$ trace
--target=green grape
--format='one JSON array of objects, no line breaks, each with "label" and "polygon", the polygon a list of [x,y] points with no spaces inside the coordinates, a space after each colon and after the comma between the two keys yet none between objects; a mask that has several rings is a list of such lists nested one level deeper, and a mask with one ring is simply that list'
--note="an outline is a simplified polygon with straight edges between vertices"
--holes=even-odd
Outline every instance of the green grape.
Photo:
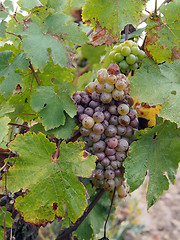
[{"label": "green grape", "polygon": [[132,70],[136,70],[138,67],[138,63],[134,63],[133,65],[130,65],[130,69]]},{"label": "green grape", "polygon": [[132,46],[133,41],[129,40],[127,40],[123,43],[122,44],[123,48],[124,46],[128,46],[130,49]]},{"label": "green grape", "polygon": [[100,97],[100,99],[102,103],[107,104],[111,102],[112,100],[112,94],[110,93],[103,92]]},{"label": "green grape", "polygon": [[117,51],[116,52],[116,53],[120,53],[121,52],[122,44],[120,44],[115,46],[114,45],[113,50]]},{"label": "green grape", "polygon": [[134,45],[131,49],[131,53],[135,55],[136,56],[137,56],[139,52],[139,48],[135,46]]},{"label": "green grape", "polygon": [[115,84],[115,83],[117,79],[116,75],[109,75],[107,79],[107,83],[112,85]]},{"label": "green grape", "polygon": [[99,82],[98,83],[97,82],[95,86],[95,90],[97,93],[101,93],[104,92],[104,84],[100,84]]},{"label": "green grape", "polygon": [[118,90],[124,90],[127,86],[127,84],[126,79],[120,79],[116,81],[115,85]]},{"label": "green grape", "polygon": [[116,51],[111,51],[109,54],[109,58],[112,60],[114,60],[114,57],[116,53]]},{"label": "green grape", "polygon": [[116,53],[114,57],[114,61],[119,62],[121,62],[124,58],[123,54],[122,56],[121,53]]},{"label": "green grape", "polygon": [[126,46],[124,46],[123,48],[122,46],[121,53],[123,56],[128,56],[131,52],[131,51],[130,47]]},{"label": "green grape", "polygon": [[126,61],[130,66],[130,64],[134,64],[136,62],[136,58],[135,55],[131,54],[130,55],[126,57]]},{"label": "green grape", "polygon": [[124,116],[119,116],[119,120],[118,118],[119,122],[119,124],[123,126],[126,126],[130,123],[130,119],[128,115],[122,115]]},{"label": "green grape", "polygon": [[114,85],[107,83],[105,83],[104,86],[104,92],[109,93],[111,93],[114,89]]},{"label": "green grape", "polygon": [[133,46],[138,47],[138,44],[137,43],[132,41],[132,47],[135,47]]},{"label": "green grape", "polygon": [[88,116],[86,117],[82,120],[82,123],[83,127],[88,129],[93,127],[94,123],[94,119],[91,117]]},{"label": "green grape", "polygon": [[118,113],[121,115],[127,115],[129,113],[129,109],[128,105],[124,104],[120,104],[117,109]]},{"label": "green grape", "polygon": [[97,79],[100,84],[104,84],[105,83],[107,78],[108,78],[107,70],[104,68],[100,69],[97,73]]},{"label": "green grape", "polygon": [[96,83],[94,82],[90,82],[86,87],[88,92],[91,93],[93,93],[95,91],[95,87]]},{"label": "green grape", "polygon": [[114,89],[112,93],[112,96],[114,100],[118,101],[122,101],[124,97],[124,91],[122,90],[118,91],[120,90]]},{"label": "green grape", "polygon": [[119,65],[119,66],[121,70],[125,70],[126,71],[129,67],[129,66],[125,60],[124,60],[120,62]]},{"label": "green grape", "polygon": [[139,50],[138,57],[139,60],[142,60],[145,56],[145,52],[143,50]]}]

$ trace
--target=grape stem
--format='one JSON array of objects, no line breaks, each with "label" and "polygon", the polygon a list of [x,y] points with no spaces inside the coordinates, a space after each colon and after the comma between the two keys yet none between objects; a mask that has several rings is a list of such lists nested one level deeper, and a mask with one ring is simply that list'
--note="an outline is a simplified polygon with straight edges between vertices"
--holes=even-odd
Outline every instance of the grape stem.
[{"label": "grape stem", "polygon": [[79,77],[85,73],[90,66],[89,62],[77,75],[74,81],[73,82],[74,86],[77,82]]},{"label": "grape stem", "polygon": [[41,86],[40,81],[32,65],[31,61],[29,61],[29,67],[31,70],[37,82],[38,86],[40,86],[40,84]]},{"label": "grape stem", "polygon": [[85,219],[97,203],[104,193],[106,191],[103,189],[101,189],[97,194],[91,203],[86,209],[81,217],[77,220],[75,224],[66,229],[57,236],[56,240],[61,240],[66,239],[66,237],[70,235],[72,232],[76,230]]},{"label": "grape stem", "polygon": [[112,209],[114,199],[116,190],[116,188],[115,186],[113,193],[112,199],[111,200],[111,204],[109,210],[108,215],[105,222],[104,227],[104,237],[106,240],[106,228],[109,217]]},{"label": "grape stem", "polygon": [[128,23],[125,27],[125,41],[128,40],[129,26],[129,25]]},{"label": "grape stem", "polygon": [[155,0],[155,8],[154,13],[156,17],[157,15],[157,0]]}]

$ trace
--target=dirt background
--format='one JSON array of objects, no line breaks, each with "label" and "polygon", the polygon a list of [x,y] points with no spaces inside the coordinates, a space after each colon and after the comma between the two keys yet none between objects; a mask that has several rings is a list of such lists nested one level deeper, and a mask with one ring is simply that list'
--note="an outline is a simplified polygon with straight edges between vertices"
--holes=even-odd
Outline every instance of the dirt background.
[{"label": "dirt background", "polygon": [[145,225],[144,229],[140,234],[136,235],[132,234],[131,231],[127,232],[126,236],[124,240],[157,240],[155,239],[162,240],[180,240],[180,167],[176,177],[175,185],[170,184],[169,190],[164,192],[157,203],[147,212],[147,206],[145,197],[145,193],[147,184],[147,179],[141,188],[134,192],[131,197],[134,197],[138,199],[138,208],[141,212],[138,217],[139,221],[139,224]]}]

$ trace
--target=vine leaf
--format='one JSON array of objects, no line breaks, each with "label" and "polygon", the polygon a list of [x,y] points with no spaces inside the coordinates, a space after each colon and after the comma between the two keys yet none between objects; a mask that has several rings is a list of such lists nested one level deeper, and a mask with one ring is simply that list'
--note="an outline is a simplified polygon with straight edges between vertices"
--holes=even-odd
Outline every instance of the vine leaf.
[{"label": "vine leaf", "polygon": [[82,150],[84,146],[83,142],[68,143],[62,142],[60,146],[60,154],[58,159],[52,157],[54,152],[56,151],[56,145],[48,140],[44,134],[41,133],[37,134],[28,132],[23,135],[19,134],[10,144],[10,149],[18,153],[19,155],[14,166],[9,171],[7,176],[8,180],[7,187],[9,191],[14,192],[22,188],[28,193],[23,197],[18,197],[15,203],[15,207],[22,215],[25,221],[41,226],[47,224],[48,221],[53,221],[57,215],[58,218],[65,216],[65,204],[69,216],[72,222],[75,222],[83,213],[87,205],[86,200],[86,192],[84,186],[78,180],[76,176],[80,175],[86,177],[90,176],[95,166],[95,156],[90,156],[84,159]]},{"label": "vine leaf", "polygon": [[[8,211],[6,211],[6,227],[9,228],[10,228],[12,223],[13,223],[13,219],[11,217],[11,213]],[[5,207],[1,207],[0,214],[0,225],[3,226],[4,226],[4,215],[2,211],[3,209],[4,213],[6,209]],[[0,240],[3,240],[4,238],[4,229],[0,227]]]},{"label": "vine leaf", "polygon": [[50,16],[49,15],[45,21],[46,24],[48,28],[48,31],[50,31],[54,34],[56,34],[64,40],[67,40],[72,42],[75,44],[81,44],[85,43],[88,39],[84,32],[83,32],[78,29],[78,25],[75,23],[71,21],[74,20],[74,19],[67,15],[61,13],[57,13],[55,14]]},{"label": "vine leaf", "polygon": [[111,30],[113,35],[114,36],[118,35],[120,31],[124,29],[124,28],[127,24],[131,24],[135,26],[137,25],[142,16],[142,10],[145,8],[147,0],[126,0],[128,1],[120,0],[113,0],[115,1],[107,0],[102,1],[90,0],[86,0],[85,6],[83,7],[83,11],[82,15],[84,21],[88,21],[90,20],[93,27],[94,29],[96,26],[98,22],[102,28],[106,28],[108,32],[109,31]]},{"label": "vine leaf", "polygon": [[23,42],[22,43],[22,47],[27,54],[27,55],[31,60],[32,63],[41,70],[43,70],[43,69],[46,64],[48,60],[48,54],[47,49],[51,47],[51,55],[53,60],[55,64],[58,64],[63,67],[68,65],[68,59],[66,55],[66,51],[63,43],[54,38],[51,34],[47,33],[47,29],[45,25],[43,30],[41,30],[37,23],[31,22],[26,30],[21,33]]},{"label": "vine leaf", "polygon": [[31,105],[33,109],[37,112],[39,111],[39,115],[42,119],[42,123],[44,126],[46,131],[60,126],[65,124],[65,116],[64,111],[72,118],[75,116],[76,112],[76,108],[73,102],[69,96],[66,92],[60,92],[56,93],[54,92],[54,88],[49,86],[39,86],[32,95],[31,100]]},{"label": "vine leaf", "polygon": [[1,79],[0,91],[3,96],[8,97],[11,95],[17,84],[21,83],[21,77],[19,74],[15,73],[15,69],[17,68],[22,69],[28,69],[28,61],[26,58],[25,54],[22,52],[17,54],[11,64],[9,64],[9,59],[11,58],[12,54],[12,52],[10,51],[3,51],[5,52],[0,52],[0,65],[1,63],[0,72],[0,77],[2,80]]},{"label": "vine leaf", "polygon": [[2,142],[4,138],[8,133],[9,128],[8,123],[10,122],[10,118],[6,116],[2,117],[0,117],[0,134],[1,132],[0,137],[0,144]]},{"label": "vine leaf", "polygon": [[176,173],[178,167],[179,157],[180,133],[180,129],[176,129],[176,124],[168,121],[162,122],[151,129],[142,130],[137,133],[137,137],[139,140],[132,143],[130,147],[129,153],[129,157],[125,160],[124,164],[126,171],[125,175],[127,179],[127,182],[130,187],[130,192],[133,192],[135,190],[143,183],[147,170],[149,171],[149,182],[147,195],[148,207],[149,208],[157,201],[162,194],[164,190],[168,190],[169,186],[168,180],[165,174],[166,172],[170,181],[174,184]]},{"label": "vine leaf", "polygon": [[180,3],[178,0],[174,0],[176,1],[171,2],[166,5],[161,6],[160,11],[163,15],[163,17],[159,16],[155,18],[149,18],[147,21],[147,25],[146,30],[147,34],[145,43],[145,47],[147,55],[151,57],[158,63],[160,63],[164,61],[168,62],[172,62],[176,59],[180,59],[180,30],[179,32],[180,27],[179,16],[180,7]]},{"label": "vine leaf", "polygon": [[160,116],[172,121],[176,122],[179,127],[180,125],[180,115],[176,113],[180,111],[180,65],[179,61],[176,61],[172,64],[167,63],[159,65],[156,64],[153,60],[149,59],[144,59],[141,68],[136,72],[135,76],[131,78],[131,95],[137,96],[141,102],[147,102],[151,105],[161,104],[162,108],[160,112]]},{"label": "vine leaf", "polygon": [[2,20],[0,24],[0,38],[5,38],[6,36],[6,22]]},{"label": "vine leaf", "polygon": [[70,138],[73,134],[73,131],[76,126],[76,123],[74,117],[73,119],[66,114],[65,113],[66,117],[65,123],[64,125],[54,129],[47,131],[47,134],[53,134],[56,138],[60,139],[60,138],[65,140],[66,139]]},{"label": "vine leaf", "polygon": [[72,68],[62,68],[58,65],[53,65],[55,64],[51,61],[49,61],[46,65],[43,71],[43,73],[39,72],[37,74],[38,78],[40,79],[41,85],[46,86],[58,85],[57,86],[58,88],[69,93],[72,93],[75,89],[75,88],[72,83],[74,79],[73,70]]},{"label": "vine leaf", "polygon": [[31,9],[37,6],[42,6],[42,3],[38,0],[33,0],[29,1],[23,0],[19,0],[18,3],[18,4],[21,8],[30,10]]},{"label": "vine leaf", "polygon": [[[1,2],[2,6],[1,4],[1,9],[3,10],[5,7],[5,10],[9,13],[14,11],[14,6],[12,1],[10,0],[5,0],[2,5],[2,1]],[[8,17],[8,14],[7,13],[3,11],[0,11],[0,18],[4,19]]]}]

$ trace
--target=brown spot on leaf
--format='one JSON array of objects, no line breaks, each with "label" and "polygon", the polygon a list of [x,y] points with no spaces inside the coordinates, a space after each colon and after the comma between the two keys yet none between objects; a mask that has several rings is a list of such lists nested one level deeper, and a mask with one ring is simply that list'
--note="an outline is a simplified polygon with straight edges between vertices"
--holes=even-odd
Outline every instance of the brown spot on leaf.
[{"label": "brown spot on leaf", "polygon": [[55,212],[56,211],[58,207],[58,203],[54,202],[52,208]]},{"label": "brown spot on leaf", "polygon": [[116,35],[118,36],[113,36],[111,30],[107,31],[106,28],[102,28],[98,23],[96,26],[96,30],[93,32],[92,37],[93,42],[91,43],[90,44],[94,46],[94,47],[102,45],[107,44],[108,46],[114,44],[118,42],[120,38],[120,36]]},{"label": "brown spot on leaf", "polygon": [[156,26],[154,28],[150,29],[146,36],[145,43],[144,47],[146,55],[151,58],[153,57],[150,53],[147,48],[147,45],[154,45],[157,41],[159,38],[158,34],[153,32],[152,30],[154,29],[155,30],[158,32],[159,30],[160,32],[162,28],[162,24],[160,20],[160,17],[155,18],[157,19],[152,19],[156,24]]},{"label": "brown spot on leaf", "polygon": [[171,59],[174,63],[174,60],[180,59],[180,47],[178,50],[175,46],[172,50],[172,55]]}]

